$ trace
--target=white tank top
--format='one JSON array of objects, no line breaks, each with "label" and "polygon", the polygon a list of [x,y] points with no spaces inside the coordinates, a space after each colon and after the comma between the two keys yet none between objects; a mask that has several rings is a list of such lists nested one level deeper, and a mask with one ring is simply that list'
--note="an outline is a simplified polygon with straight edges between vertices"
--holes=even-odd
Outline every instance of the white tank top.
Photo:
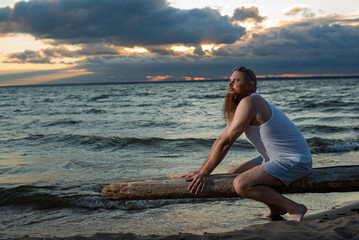
[{"label": "white tank top", "polygon": [[258,95],[264,99],[270,108],[272,113],[270,119],[262,125],[258,126],[250,125],[244,134],[261,155],[265,161],[273,160],[276,161],[280,161],[287,160],[294,165],[303,164],[303,165],[312,164],[312,157],[307,142],[299,130],[294,124],[286,115],[266,101],[263,97],[256,93],[252,93],[251,95]]}]

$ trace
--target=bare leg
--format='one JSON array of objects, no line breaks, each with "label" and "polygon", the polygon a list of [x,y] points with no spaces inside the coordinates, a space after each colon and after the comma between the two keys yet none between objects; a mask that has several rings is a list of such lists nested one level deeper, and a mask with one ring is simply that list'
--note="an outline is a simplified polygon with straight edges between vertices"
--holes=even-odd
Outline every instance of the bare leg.
[{"label": "bare leg", "polygon": [[255,165],[249,161],[247,162],[235,167],[227,172],[229,173],[227,174],[240,174],[253,168],[257,166],[258,165]]},{"label": "bare leg", "polygon": [[261,166],[257,166],[241,174],[234,180],[233,184],[236,191],[240,196],[245,197],[265,203],[266,205],[270,207],[270,216],[279,214],[284,211],[288,212],[290,216],[290,220],[301,221],[307,210],[305,206],[297,203],[285,197],[273,189],[272,187],[282,186],[283,184],[280,180],[276,178],[271,175]]},{"label": "bare leg", "polygon": [[[229,171],[228,170],[228,174],[240,174],[253,168],[257,166],[249,161],[247,162],[235,167]],[[265,216],[269,218],[276,218],[281,216],[282,215],[287,213],[287,211],[279,207],[272,205],[268,205],[269,209],[270,209],[266,215]]]},{"label": "bare leg", "polygon": [[287,211],[277,206],[272,205],[268,205],[268,206],[270,209],[265,216],[269,218],[272,218],[281,217],[279,216],[283,215],[287,213]]}]

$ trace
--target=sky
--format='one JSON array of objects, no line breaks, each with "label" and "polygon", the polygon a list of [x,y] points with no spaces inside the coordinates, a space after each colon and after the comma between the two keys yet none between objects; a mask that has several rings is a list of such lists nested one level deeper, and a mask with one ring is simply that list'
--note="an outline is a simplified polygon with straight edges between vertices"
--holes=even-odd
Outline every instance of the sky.
[{"label": "sky", "polygon": [[359,75],[359,6],[356,0],[277,0],[273,1],[263,0],[240,1],[236,0],[29,0],[25,1],[7,0],[0,0],[0,86],[42,84],[127,82],[138,81],[205,80],[229,78],[233,67],[244,66],[253,70],[260,77],[280,77],[348,75]]}]

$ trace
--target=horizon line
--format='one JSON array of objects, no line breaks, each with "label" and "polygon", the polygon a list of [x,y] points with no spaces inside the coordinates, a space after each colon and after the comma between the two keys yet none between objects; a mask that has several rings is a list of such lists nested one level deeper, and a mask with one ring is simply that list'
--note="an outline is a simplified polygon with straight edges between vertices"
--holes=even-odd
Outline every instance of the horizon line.
[{"label": "horizon line", "polygon": [[[54,86],[77,85],[100,85],[121,84],[125,84],[158,83],[172,83],[195,82],[200,82],[223,81],[228,81],[229,76],[228,78],[214,79],[209,78],[201,80],[187,80],[183,79],[173,80],[163,80],[159,81],[141,80],[126,81],[110,82],[104,82],[82,83],[60,83],[26,84],[0,84],[0,88],[3,87],[19,87]],[[359,78],[359,74],[270,74],[266,75],[256,75],[257,80],[290,80],[311,79],[322,79],[329,78],[327,79],[350,78]]]}]

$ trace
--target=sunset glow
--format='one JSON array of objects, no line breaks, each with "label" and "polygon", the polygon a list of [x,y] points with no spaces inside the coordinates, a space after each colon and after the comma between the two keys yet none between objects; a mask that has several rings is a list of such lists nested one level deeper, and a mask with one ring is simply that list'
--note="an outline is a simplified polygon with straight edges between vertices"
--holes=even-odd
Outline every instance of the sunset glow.
[{"label": "sunset glow", "polygon": [[195,47],[178,46],[172,46],[171,49],[172,51],[177,52],[189,52],[195,50]]},{"label": "sunset glow", "polygon": [[150,81],[154,82],[158,81],[162,81],[170,79],[174,77],[175,76],[166,75],[164,76],[147,76],[146,78]]},{"label": "sunset glow", "polygon": [[91,72],[87,72],[86,70],[82,69],[78,70],[60,70],[55,72],[51,74],[44,74],[46,75],[28,77],[18,78],[18,79],[0,83],[0,86],[23,85],[29,85],[40,84],[49,83],[49,82],[67,78],[74,77],[82,76],[92,74]]},{"label": "sunset glow", "polygon": [[196,81],[207,80],[211,80],[211,78],[196,77],[184,77],[184,80],[187,81]]},{"label": "sunset glow", "polygon": [[[49,76],[49,82],[68,82],[67,78],[76,83],[87,83],[89,78],[84,72],[97,75],[92,81],[105,82],[112,76],[111,82],[212,79],[218,79],[229,74],[234,67],[240,65],[253,69],[258,76],[342,76],[359,75],[358,66],[358,51],[359,13],[356,1],[349,0],[339,6],[335,0],[321,1],[300,0],[295,2],[280,0],[269,3],[261,0],[251,3],[232,0],[215,1],[165,0],[148,0],[149,5],[138,4],[137,0],[123,0],[127,4],[118,4],[110,0],[89,2],[85,1],[3,0],[0,4],[0,84],[26,84],[46,81],[39,71],[52,69],[59,77]],[[71,77],[76,73],[55,72],[60,69],[78,72],[78,78]],[[17,78],[16,72],[24,72],[21,78]],[[90,3],[97,4],[95,9]],[[52,10],[57,13],[48,15]],[[35,81],[37,72],[39,79]],[[29,78],[23,76],[27,74]]]},{"label": "sunset glow", "polygon": [[125,48],[125,51],[132,53],[148,53],[148,50],[144,48],[140,47],[136,47],[132,48]]}]

